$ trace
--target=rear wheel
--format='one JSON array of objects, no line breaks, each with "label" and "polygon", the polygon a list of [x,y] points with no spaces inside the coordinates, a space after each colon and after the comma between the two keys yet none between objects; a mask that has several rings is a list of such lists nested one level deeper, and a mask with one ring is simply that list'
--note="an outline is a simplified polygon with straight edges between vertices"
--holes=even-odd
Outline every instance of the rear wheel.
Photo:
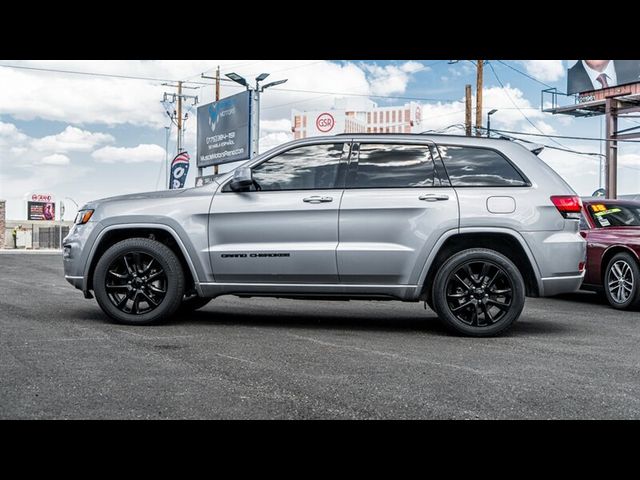
[{"label": "rear wheel", "polygon": [[618,253],[609,261],[604,274],[604,293],[609,304],[615,308],[620,309],[637,308],[640,304],[640,268],[634,258],[629,253]]},{"label": "rear wheel", "polygon": [[184,290],[184,276],[179,259],[168,247],[157,241],[145,238],[130,238],[114,244],[104,253],[97,263],[93,280],[93,284],[96,300],[105,313],[118,323],[134,325],[142,325],[158,323],[170,317],[180,306]]},{"label": "rear wheel", "polygon": [[432,298],[435,310],[441,320],[456,332],[471,336],[493,336],[504,332],[518,319],[524,306],[525,291],[524,282],[518,269],[507,257],[495,251],[486,249],[468,249],[455,254],[440,267],[434,279]]}]

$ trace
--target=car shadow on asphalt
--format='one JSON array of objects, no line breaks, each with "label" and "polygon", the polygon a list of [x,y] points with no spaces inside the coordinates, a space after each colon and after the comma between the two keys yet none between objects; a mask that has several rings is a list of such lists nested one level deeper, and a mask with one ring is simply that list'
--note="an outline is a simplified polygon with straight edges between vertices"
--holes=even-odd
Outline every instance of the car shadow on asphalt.
[{"label": "car shadow on asphalt", "polygon": [[[364,331],[409,332],[429,333],[437,336],[460,337],[445,327],[431,310],[426,310],[424,317],[409,318],[405,317],[399,318],[390,317],[376,318],[363,316],[357,317],[344,317],[337,315],[329,315],[315,314],[303,317],[293,314],[280,313],[276,314],[215,312],[215,305],[172,320],[168,324],[199,325],[208,324],[212,325],[264,327],[271,328],[293,328],[341,331],[354,330]],[[554,334],[571,332],[572,328],[568,325],[542,319],[529,317],[520,320],[503,335],[506,337],[528,335],[535,335]]]},{"label": "car shadow on asphalt", "polygon": [[[253,327],[280,329],[322,330],[341,331],[372,331],[406,333],[414,332],[425,333],[443,337],[461,337],[445,327],[439,320],[434,312],[429,309],[425,310],[422,316],[413,317],[405,315],[401,317],[388,316],[380,317],[372,317],[362,313],[357,316],[343,316],[335,311],[331,314],[313,313],[302,316],[296,313],[284,311],[268,314],[258,311],[254,308],[248,308],[244,311],[233,312],[216,310],[215,302],[200,310],[180,315],[176,315],[167,321],[151,328],[158,328],[179,326],[194,327],[202,326]],[[535,335],[575,333],[572,326],[532,316],[525,311],[522,318],[501,337],[514,337]],[[72,310],[67,317],[69,319],[109,324],[109,318],[96,306],[96,308]],[[120,325],[119,328],[140,328],[135,326],[126,326]]]},{"label": "car shadow on asphalt", "polygon": [[603,294],[598,294],[594,292],[580,290],[580,291],[568,294],[558,295],[551,298],[562,300],[583,303],[606,306],[611,308]]}]

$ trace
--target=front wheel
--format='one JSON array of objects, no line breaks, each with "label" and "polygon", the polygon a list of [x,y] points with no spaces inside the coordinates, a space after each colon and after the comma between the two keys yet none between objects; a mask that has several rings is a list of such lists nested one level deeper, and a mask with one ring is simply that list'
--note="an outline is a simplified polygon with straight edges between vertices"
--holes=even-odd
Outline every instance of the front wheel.
[{"label": "front wheel", "polygon": [[630,254],[622,252],[614,255],[607,265],[604,275],[604,290],[608,303],[615,308],[620,309],[637,308],[640,304],[640,268],[634,258]]},{"label": "front wheel", "polygon": [[518,319],[524,307],[525,295],[524,281],[518,269],[507,257],[493,250],[479,248],[461,251],[448,259],[439,269],[434,279],[432,294],[434,308],[440,319],[450,328],[461,334],[479,337],[494,336],[504,332]]},{"label": "front wheel", "polygon": [[160,242],[145,238],[131,238],[119,242],[110,247],[102,256],[97,263],[93,279],[93,284],[96,300],[105,313],[118,323],[133,325],[144,325],[158,323],[169,318],[179,308],[184,292],[184,276],[180,262],[172,250]]}]

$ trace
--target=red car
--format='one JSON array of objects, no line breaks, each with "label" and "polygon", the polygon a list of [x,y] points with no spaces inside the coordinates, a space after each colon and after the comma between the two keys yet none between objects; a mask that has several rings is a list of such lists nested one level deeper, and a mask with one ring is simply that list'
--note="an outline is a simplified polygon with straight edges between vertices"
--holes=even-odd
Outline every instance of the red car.
[{"label": "red car", "polygon": [[580,223],[581,235],[587,240],[587,258],[586,273],[582,288],[603,292],[613,308],[624,309],[640,307],[640,202],[625,200],[613,200],[601,198],[583,199],[583,213]]}]

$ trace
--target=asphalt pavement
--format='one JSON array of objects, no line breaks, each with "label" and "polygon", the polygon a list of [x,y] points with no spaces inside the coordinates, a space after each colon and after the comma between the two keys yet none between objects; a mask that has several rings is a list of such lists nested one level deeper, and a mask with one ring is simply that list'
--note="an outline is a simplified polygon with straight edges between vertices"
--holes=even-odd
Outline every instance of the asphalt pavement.
[{"label": "asphalt pavement", "polygon": [[94,300],[87,300],[64,280],[60,255],[0,254],[0,418],[5,419],[558,419],[640,419],[640,312],[620,312],[609,307],[595,295],[587,292],[549,299],[528,299],[520,320],[504,337],[484,339],[463,338],[451,334],[441,326],[433,312],[417,303],[362,301],[337,302],[225,297],[217,298],[200,311],[158,327],[132,327],[110,324]]}]

